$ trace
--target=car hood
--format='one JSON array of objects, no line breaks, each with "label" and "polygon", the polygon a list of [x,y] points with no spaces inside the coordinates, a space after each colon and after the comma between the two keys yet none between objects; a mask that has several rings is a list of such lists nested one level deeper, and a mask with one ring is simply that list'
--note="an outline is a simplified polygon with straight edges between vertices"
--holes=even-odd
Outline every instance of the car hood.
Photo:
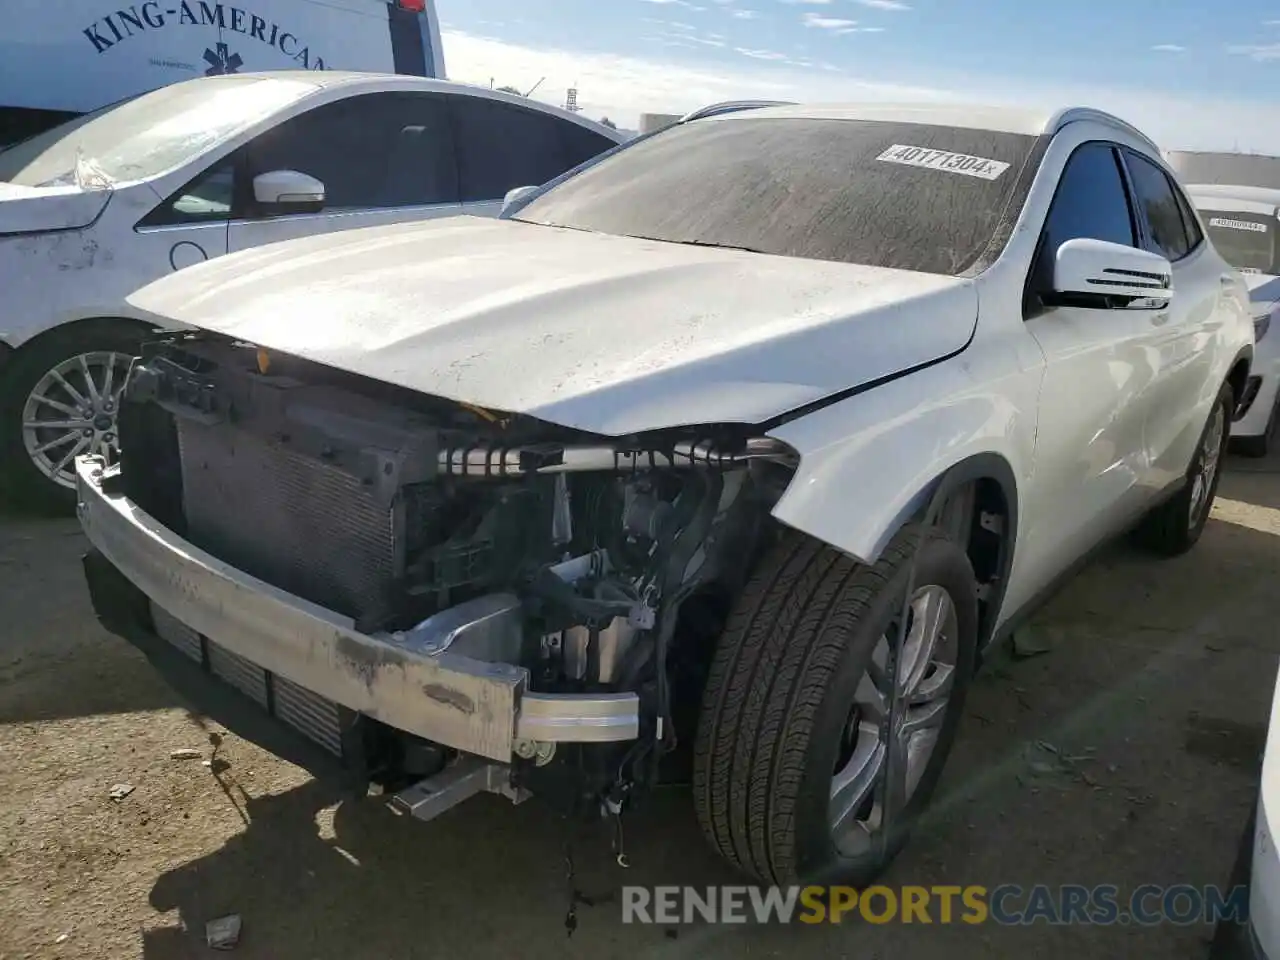
[{"label": "car hood", "polygon": [[112,195],[110,190],[83,190],[76,186],[28,187],[0,181],[0,235],[82,228],[92,223],[101,213]]},{"label": "car hood", "polygon": [[343,232],[272,245],[200,264],[164,278],[129,297],[131,305],[157,322],[187,324],[421,392],[612,436],[683,425],[722,422],[760,423],[800,406],[955,353],[968,343],[976,321],[977,297],[971,281],[934,275],[628,238],[486,218],[459,218]]}]

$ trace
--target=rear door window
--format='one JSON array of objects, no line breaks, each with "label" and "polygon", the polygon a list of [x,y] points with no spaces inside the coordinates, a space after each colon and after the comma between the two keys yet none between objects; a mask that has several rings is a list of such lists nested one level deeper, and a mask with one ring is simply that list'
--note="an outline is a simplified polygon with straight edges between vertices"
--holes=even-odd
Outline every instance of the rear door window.
[{"label": "rear door window", "polygon": [[1144,216],[1148,229],[1148,245],[1153,252],[1159,253],[1171,261],[1177,261],[1186,256],[1194,246],[1193,237],[1188,235],[1175,188],[1170,179],[1160,167],[1132,151],[1126,151],[1128,166],[1138,205]]},{"label": "rear door window", "polygon": [[509,190],[517,187],[541,185],[614,145],[609,139],[569,121],[537,110],[479,97],[453,96],[451,100],[457,149],[462,202],[479,202],[501,200]]}]

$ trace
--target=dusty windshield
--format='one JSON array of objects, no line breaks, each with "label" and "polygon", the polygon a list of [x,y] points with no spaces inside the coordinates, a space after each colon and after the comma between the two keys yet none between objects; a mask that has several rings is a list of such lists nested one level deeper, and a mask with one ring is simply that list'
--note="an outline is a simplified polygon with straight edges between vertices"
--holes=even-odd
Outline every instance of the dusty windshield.
[{"label": "dusty windshield", "polygon": [[679,125],[627,148],[576,175],[516,212],[518,220],[681,243],[744,248],[763,253],[957,275],[983,268],[999,253],[1025,199],[1028,179],[1021,174],[1038,153],[1038,139],[1034,136],[945,126],[860,120],[776,117],[734,117]]},{"label": "dusty windshield", "polygon": [[1277,274],[1275,250],[1276,218],[1250,212],[1205,211],[1201,213],[1205,220],[1209,234],[1215,248],[1231,265],[1244,272]]},{"label": "dusty windshield", "polygon": [[78,163],[113,182],[147,179],[186,163],[216,143],[316,89],[312,83],[275,78],[221,77],[175,84],[53,128],[0,153],[0,181],[25,186],[42,186],[74,182]]}]

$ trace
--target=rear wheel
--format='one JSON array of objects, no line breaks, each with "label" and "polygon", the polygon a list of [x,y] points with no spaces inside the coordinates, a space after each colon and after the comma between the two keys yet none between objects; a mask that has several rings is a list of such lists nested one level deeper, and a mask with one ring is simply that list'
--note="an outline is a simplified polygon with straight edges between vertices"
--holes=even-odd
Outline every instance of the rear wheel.
[{"label": "rear wheel", "polygon": [[1167,556],[1176,556],[1189,550],[1200,538],[1212,508],[1221,474],[1221,467],[1228,445],[1231,413],[1234,408],[1234,396],[1230,385],[1223,385],[1212,409],[1196,450],[1188,467],[1186,482],[1180,492],[1148,513],[1135,531],[1135,538],[1139,544],[1157,553]]},{"label": "rear wheel", "polygon": [[[895,857],[930,798],[951,747],[974,666],[978,616],[974,575],[965,552],[940,532],[915,526],[902,530],[875,565],[866,566],[802,535],[790,535],[764,562],[742,594],[719,642],[703,700],[694,758],[694,801],[703,831],[725,858],[761,881],[782,884],[811,881],[867,883]],[[899,627],[907,617],[905,641],[900,644]]]},{"label": "rear wheel", "polygon": [[122,321],[103,320],[86,322],[55,331],[17,352],[6,367],[0,386],[0,469],[7,489],[21,505],[46,512],[67,513],[75,507],[74,458],[82,454],[97,453],[112,461],[119,453],[116,423],[120,397],[133,356],[137,355],[144,332],[138,326]]}]

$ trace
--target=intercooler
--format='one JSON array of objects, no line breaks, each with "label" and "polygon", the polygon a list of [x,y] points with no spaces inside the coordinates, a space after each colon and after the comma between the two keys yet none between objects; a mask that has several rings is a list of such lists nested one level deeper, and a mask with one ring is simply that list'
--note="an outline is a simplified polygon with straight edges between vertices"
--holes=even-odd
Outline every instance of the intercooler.
[{"label": "intercooler", "polygon": [[150,606],[153,624],[158,635],[216,676],[256,702],[264,709],[334,755],[342,756],[341,716],[336,704],[282,677],[272,674],[242,657],[203,637],[153,602]]}]

